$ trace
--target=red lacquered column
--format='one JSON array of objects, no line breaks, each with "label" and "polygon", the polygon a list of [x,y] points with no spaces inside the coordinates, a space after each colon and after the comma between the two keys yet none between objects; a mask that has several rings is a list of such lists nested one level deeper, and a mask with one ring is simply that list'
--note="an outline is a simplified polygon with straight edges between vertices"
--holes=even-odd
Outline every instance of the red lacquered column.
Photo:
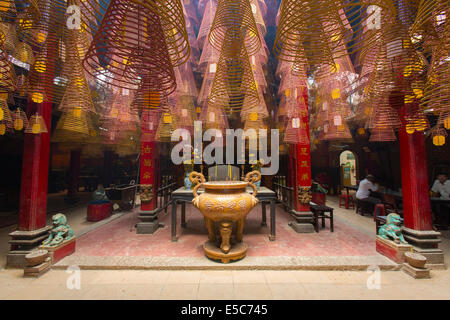
[{"label": "red lacquered column", "polygon": [[139,214],[140,221],[137,225],[136,229],[138,234],[152,234],[158,229],[159,225],[157,217],[158,212],[157,203],[158,175],[157,165],[158,149],[158,144],[154,140],[154,136],[156,128],[156,123],[153,123],[149,114],[144,111],[142,125],[142,136],[145,137],[141,143],[140,181],[140,190],[141,206]]},{"label": "red lacquered column", "polygon": [[402,125],[399,131],[400,154],[404,219],[404,224],[403,233],[406,240],[414,246],[414,250],[424,255],[428,258],[427,264],[431,267],[436,266],[443,267],[444,259],[442,251],[438,247],[440,233],[433,230],[432,225],[431,208],[430,203],[425,138],[424,132],[416,132],[410,135],[406,131],[406,122],[405,118],[406,110],[406,106],[403,106],[398,112]]},{"label": "red lacquered column", "polygon": [[[294,165],[295,171],[293,174],[294,180],[292,181],[294,186],[293,205],[293,210],[290,212],[296,221],[290,223],[290,224],[296,232],[303,233],[315,232],[312,224],[313,220],[313,216],[311,212],[309,203],[311,194],[311,155],[309,139],[309,116],[307,112],[305,112],[300,121],[301,125],[305,125],[305,131],[307,135],[307,143],[301,143],[292,146],[292,154],[291,155],[295,161]],[[302,88],[298,88],[299,95],[303,95],[304,104],[305,111],[307,111],[308,99],[307,87]],[[302,201],[306,199],[306,203]]]}]

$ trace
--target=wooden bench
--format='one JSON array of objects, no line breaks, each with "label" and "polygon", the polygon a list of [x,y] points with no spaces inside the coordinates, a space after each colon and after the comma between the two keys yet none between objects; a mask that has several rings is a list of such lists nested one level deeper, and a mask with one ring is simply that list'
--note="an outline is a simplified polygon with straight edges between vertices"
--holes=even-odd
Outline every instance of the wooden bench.
[{"label": "wooden bench", "polygon": [[310,209],[313,214],[314,218],[314,224],[316,232],[319,232],[319,219],[322,219],[322,228],[325,228],[325,219],[329,219],[330,221],[330,232],[334,232],[333,210],[335,210],[333,208],[323,205],[318,205],[312,202],[310,202]]}]

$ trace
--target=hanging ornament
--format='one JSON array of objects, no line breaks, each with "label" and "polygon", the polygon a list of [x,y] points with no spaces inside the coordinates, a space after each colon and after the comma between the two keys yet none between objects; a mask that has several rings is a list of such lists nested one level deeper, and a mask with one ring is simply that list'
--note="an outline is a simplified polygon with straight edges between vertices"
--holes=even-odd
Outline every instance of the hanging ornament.
[{"label": "hanging ornament", "polygon": [[26,129],[25,128],[25,133],[39,134],[48,132],[47,127],[43,118],[38,112],[30,117],[28,125]]}]

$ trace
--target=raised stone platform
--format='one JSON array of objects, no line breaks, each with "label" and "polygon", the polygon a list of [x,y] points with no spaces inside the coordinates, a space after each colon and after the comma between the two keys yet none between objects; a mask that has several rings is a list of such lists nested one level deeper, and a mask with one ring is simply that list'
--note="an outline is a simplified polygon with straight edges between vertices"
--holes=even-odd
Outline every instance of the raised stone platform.
[{"label": "raised stone platform", "polygon": [[381,255],[374,256],[350,256],[328,257],[275,257],[271,256],[261,257],[247,257],[242,260],[225,264],[221,264],[210,260],[205,257],[134,257],[112,256],[107,257],[79,256],[71,256],[67,257],[53,266],[54,269],[65,269],[72,265],[76,265],[83,269],[145,269],[168,270],[203,270],[207,269],[216,270],[359,270],[364,271],[370,266],[377,266],[382,270],[400,270],[401,266]]}]

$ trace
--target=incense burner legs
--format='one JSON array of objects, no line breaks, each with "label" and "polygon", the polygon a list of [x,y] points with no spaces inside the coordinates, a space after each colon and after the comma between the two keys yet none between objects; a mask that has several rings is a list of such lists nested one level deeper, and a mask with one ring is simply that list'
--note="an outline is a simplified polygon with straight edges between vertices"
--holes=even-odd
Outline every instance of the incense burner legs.
[{"label": "incense burner legs", "polygon": [[[205,254],[209,259],[226,263],[244,258],[248,248],[246,244],[242,242],[245,219],[247,215],[258,202],[256,198],[257,189],[253,182],[260,180],[261,176],[259,172],[252,172],[247,175],[244,182],[232,181],[224,181],[206,182],[202,174],[196,172],[192,172],[189,177],[195,187],[193,191],[194,195],[193,203],[200,211],[204,216],[206,225],[208,232],[208,240],[204,245]],[[204,187],[206,191],[199,195],[196,193],[200,187]],[[246,186],[252,187],[254,192],[251,194],[246,192]],[[235,224],[236,230],[233,237],[233,227]]]}]

